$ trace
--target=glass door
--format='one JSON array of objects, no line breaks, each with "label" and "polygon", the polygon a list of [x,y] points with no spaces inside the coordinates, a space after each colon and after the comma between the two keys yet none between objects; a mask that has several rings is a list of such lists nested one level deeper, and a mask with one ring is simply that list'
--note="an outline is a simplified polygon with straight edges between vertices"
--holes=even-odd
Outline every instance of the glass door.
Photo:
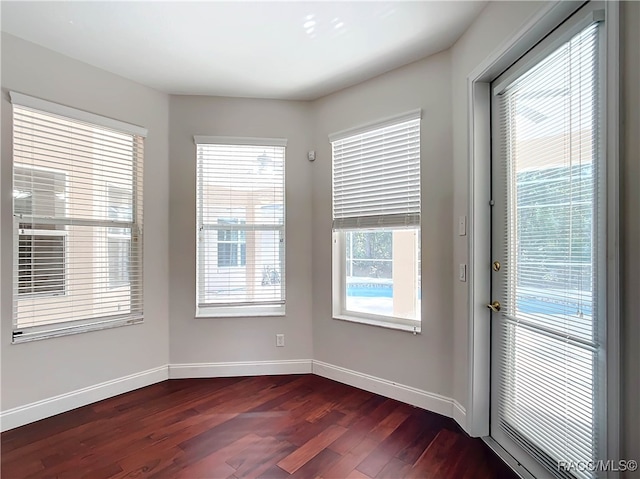
[{"label": "glass door", "polygon": [[606,286],[605,263],[604,173],[601,134],[601,21],[595,9],[587,14],[582,9],[559,31],[505,72],[492,85],[492,195],[494,202],[492,213],[492,360],[491,436],[536,477],[583,478],[601,477],[590,469],[589,464],[601,457],[600,444],[604,434],[604,334]]}]

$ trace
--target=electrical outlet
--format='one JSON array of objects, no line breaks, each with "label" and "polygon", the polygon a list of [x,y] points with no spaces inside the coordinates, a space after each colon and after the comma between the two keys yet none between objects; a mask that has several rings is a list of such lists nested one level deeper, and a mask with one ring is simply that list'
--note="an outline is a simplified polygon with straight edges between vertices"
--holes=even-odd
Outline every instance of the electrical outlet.
[{"label": "electrical outlet", "polygon": [[285,345],[284,334],[276,334],[276,346],[279,347],[284,347]]}]

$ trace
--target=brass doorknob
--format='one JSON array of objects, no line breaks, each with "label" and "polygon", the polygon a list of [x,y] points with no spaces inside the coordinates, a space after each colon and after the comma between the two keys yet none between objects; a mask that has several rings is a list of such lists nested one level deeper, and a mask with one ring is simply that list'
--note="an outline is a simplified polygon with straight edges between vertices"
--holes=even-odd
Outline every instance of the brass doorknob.
[{"label": "brass doorknob", "polygon": [[500,311],[501,309],[501,305],[499,301],[493,301],[492,303],[488,304],[487,303],[487,307],[496,313]]}]

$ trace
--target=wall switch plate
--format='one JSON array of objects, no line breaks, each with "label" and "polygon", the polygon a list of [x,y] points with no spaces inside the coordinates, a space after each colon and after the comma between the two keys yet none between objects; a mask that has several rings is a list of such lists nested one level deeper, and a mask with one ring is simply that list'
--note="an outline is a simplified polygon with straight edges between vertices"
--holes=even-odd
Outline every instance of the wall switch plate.
[{"label": "wall switch plate", "polygon": [[284,334],[276,334],[276,346],[279,347],[284,347],[285,345],[284,338]]},{"label": "wall switch plate", "polygon": [[466,216],[461,216],[459,217],[458,228],[458,232],[459,236],[465,236],[466,234]]},{"label": "wall switch plate", "polygon": [[466,264],[459,264],[459,280],[462,282],[466,282]]}]

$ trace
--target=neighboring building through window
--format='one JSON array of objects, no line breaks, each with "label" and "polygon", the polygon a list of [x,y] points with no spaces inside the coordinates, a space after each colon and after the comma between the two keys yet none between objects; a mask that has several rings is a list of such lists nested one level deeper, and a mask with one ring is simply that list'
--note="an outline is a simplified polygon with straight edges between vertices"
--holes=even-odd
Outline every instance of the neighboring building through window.
[{"label": "neighboring building through window", "polygon": [[332,135],[331,140],[333,152],[333,224],[334,238],[333,261],[333,314],[335,318],[419,331],[421,314],[420,257],[420,111],[384,123]]},{"label": "neighboring building through window", "polygon": [[[246,232],[239,230],[230,230],[218,229],[218,242],[217,246],[218,264],[219,267],[235,267],[246,266]],[[246,220],[241,220],[237,218],[224,218],[218,220],[218,225],[237,225],[246,224]]]},{"label": "neighboring building through window", "polygon": [[284,209],[285,140],[206,137],[195,137],[197,148],[197,202],[196,209],[198,230],[197,245],[197,316],[267,315],[284,313],[285,294],[284,243],[285,234]]},{"label": "neighboring building through window", "polygon": [[[110,288],[126,287],[130,280],[129,276],[131,247],[131,232],[127,228],[119,227],[109,227],[107,230],[107,252],[109,260],[108,267],[108,284]],[[107,186],[107,219],[114,221],[125,221],[132,216],[132,189],[120,188],[113,186]]]},{"label": "neighboring building through window", "polygon": [[143,139],[146,129],[12,92],[13,109],[14,312],[13,342],[18,342],[134,323],[142,320],[143,308],[142,281],[142,183]]},{"label": "neighboring building through window", "polygon": [[[31,223],[18,221],[18,295],[64,295],[66,284],[65,278],[66,232],[60,225]],[[16,164],[14,171],[17,179],[13,188],[14,211],[18,217],[33,217],[35,211],[47,216],[65,213],[65,190],[66,178],[64,173],[48,169],[34,169],[21,167]]]}]

